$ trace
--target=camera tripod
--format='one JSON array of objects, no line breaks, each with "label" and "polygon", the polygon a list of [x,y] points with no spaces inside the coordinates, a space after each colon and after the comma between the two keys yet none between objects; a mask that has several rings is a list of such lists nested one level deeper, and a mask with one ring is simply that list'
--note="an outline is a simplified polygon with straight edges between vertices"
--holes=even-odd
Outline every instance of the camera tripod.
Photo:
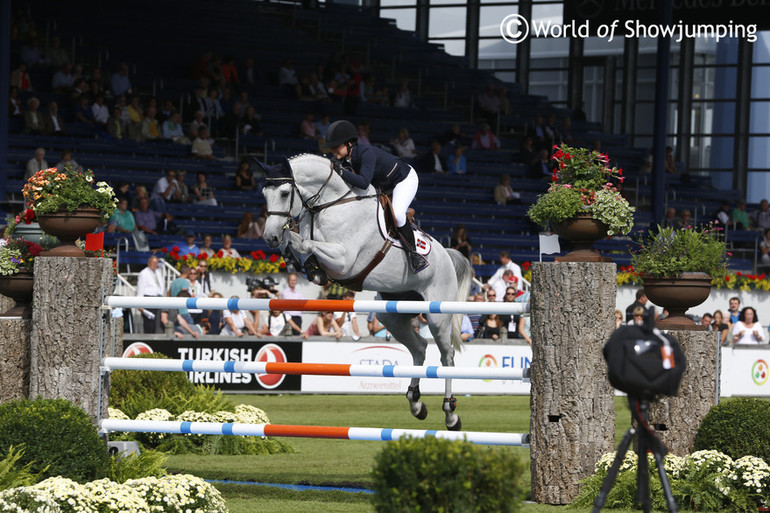
[{"label": "camera tripod", "polygon": [[[593,513],[598,513],[604,505],[608,495],[617,477],[621,465],[634,435],[638,435],[637,453],[638,457],[637,480],[637,500],[645,513],[650,513],[652,504],[650,495],[648,462],[646,454],[649,450],[653,454],[665,497],[668,511],[673,513],[677,513],[677,506],[674,500],[669,481],[665,472],[663,459],[668,450],[649,425],[647,418],[649,407],[649,401],[630,397],[628,399],[632,416],[632,426],[625,434],[618,448],[617,454],[605,478],[599,493],[594,503]],[[636,427],[633,426],[633,421],[636,421]]]}]

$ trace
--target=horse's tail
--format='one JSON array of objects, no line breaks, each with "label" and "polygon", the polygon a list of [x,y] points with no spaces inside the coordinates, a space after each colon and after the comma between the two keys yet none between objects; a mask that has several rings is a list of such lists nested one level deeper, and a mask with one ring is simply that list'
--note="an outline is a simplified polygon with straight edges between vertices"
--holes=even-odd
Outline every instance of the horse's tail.
[{"label": "horse's tail", "polygon": [[[467,301],[472,281],[473,274],[469,260],[459,252],[453,249],[446,249],[454,266],[457,278],[458,288],[457,290],[456,301]],[[461,336],[462,318],[462,314],[453,314],[452,319],[451,342],[455,350],[461,350],[463,342]]]}]

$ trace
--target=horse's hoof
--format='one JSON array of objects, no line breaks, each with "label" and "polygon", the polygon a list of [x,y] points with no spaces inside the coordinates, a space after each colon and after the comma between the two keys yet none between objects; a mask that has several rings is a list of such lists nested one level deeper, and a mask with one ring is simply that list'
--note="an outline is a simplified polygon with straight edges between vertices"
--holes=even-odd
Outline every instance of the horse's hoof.
[{"label": "horse's hoof", "polygon": [[447,422],[447,429],[451,431],[460,431],[462,427],[461,421],[459,416],[455,415],[456,421],[455,423],[451,425]]},{"label": "horse's hoof", "polygon": [[[420,402],[413,405],[412,412],[413,416],[420,420],[424,420],[428,414],[428,410],[425,404]],[[415,413],[415,408],[419,403],[419,408]]]}]

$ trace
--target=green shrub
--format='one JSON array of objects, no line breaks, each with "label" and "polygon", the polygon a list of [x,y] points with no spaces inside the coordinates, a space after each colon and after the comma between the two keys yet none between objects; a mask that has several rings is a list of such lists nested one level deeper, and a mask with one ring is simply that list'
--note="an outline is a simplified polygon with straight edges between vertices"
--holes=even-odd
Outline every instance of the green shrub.
[{"label": "green shrub", "polygon": [[[196,387],[187,379],[186,373],[175,371],[152,371],[116,370],[111,372],[110,379],[110,390],[109,403],[111,407],[119,409],[132,418],[144,411],[160,407],[159,404],[171,402],[172,398],[192,396]],[[167,359],[167,357],[158,353],[136,355],[135,358]]]},{"label": "green shrub", "polygon": [[17,462],[23,465],[30,464],[29,470],[34,473],[40,473],[43,478],[51,476],[63,476],[79,482],[100,478],[106,476],[109,466],[109,457],[105,444],[99,437],[96,428],[89,417],[82,409],[63,399],[37,399],[33,400],[18,400],[0,405],[0,457],[6,457],[9,453],[11,445],[17,447],[24,444],[24,454]]},{"label": "green shrub", "polygon": [[159,452],[148,450],[142,450],[140,454],[115,455],[111,457],[111,464],[108,478],[112,481],[119,483],[124,483],[131,479],[139,479],[149,477],[160,477],[165,476],[167,472],[164,466],[167,459],[166,455]]},{"label": "green shrub", "polygon": [[751,398],[737,398],[724,401],[712,408],[702,421],[696,436],[696,450],[703,450],[714,449],[728,455],[734,459],[738,459],[744,456],[755,456],[761,458],[770,464],[770,401]]},{"label": "green shrub", "polygon": [[377,512],[425,512],[440,511],[445,513],[456,512],[514,512],[520,509],[523,495],[522,476],[524,466],[518,457],[507,449],[483,448],[464,441],[451,441],[431,437],[423,439],[404,438],[388,444],[377,456],[373,476],[375,493],[373,503]]}]

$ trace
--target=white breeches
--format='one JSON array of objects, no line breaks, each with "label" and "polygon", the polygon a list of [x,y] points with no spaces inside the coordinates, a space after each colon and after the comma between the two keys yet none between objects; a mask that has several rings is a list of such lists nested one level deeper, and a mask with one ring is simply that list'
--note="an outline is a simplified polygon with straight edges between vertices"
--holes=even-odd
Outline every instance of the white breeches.
[{"label": "white breeches", "polygon": [[397,226],[400,227],[406,225],[406,212],[414,198],[418,189],[419,181],[416,171],[410,165],[410,171],[405,179],[396,185],[393,190],[392,197],[392,206]]}]

